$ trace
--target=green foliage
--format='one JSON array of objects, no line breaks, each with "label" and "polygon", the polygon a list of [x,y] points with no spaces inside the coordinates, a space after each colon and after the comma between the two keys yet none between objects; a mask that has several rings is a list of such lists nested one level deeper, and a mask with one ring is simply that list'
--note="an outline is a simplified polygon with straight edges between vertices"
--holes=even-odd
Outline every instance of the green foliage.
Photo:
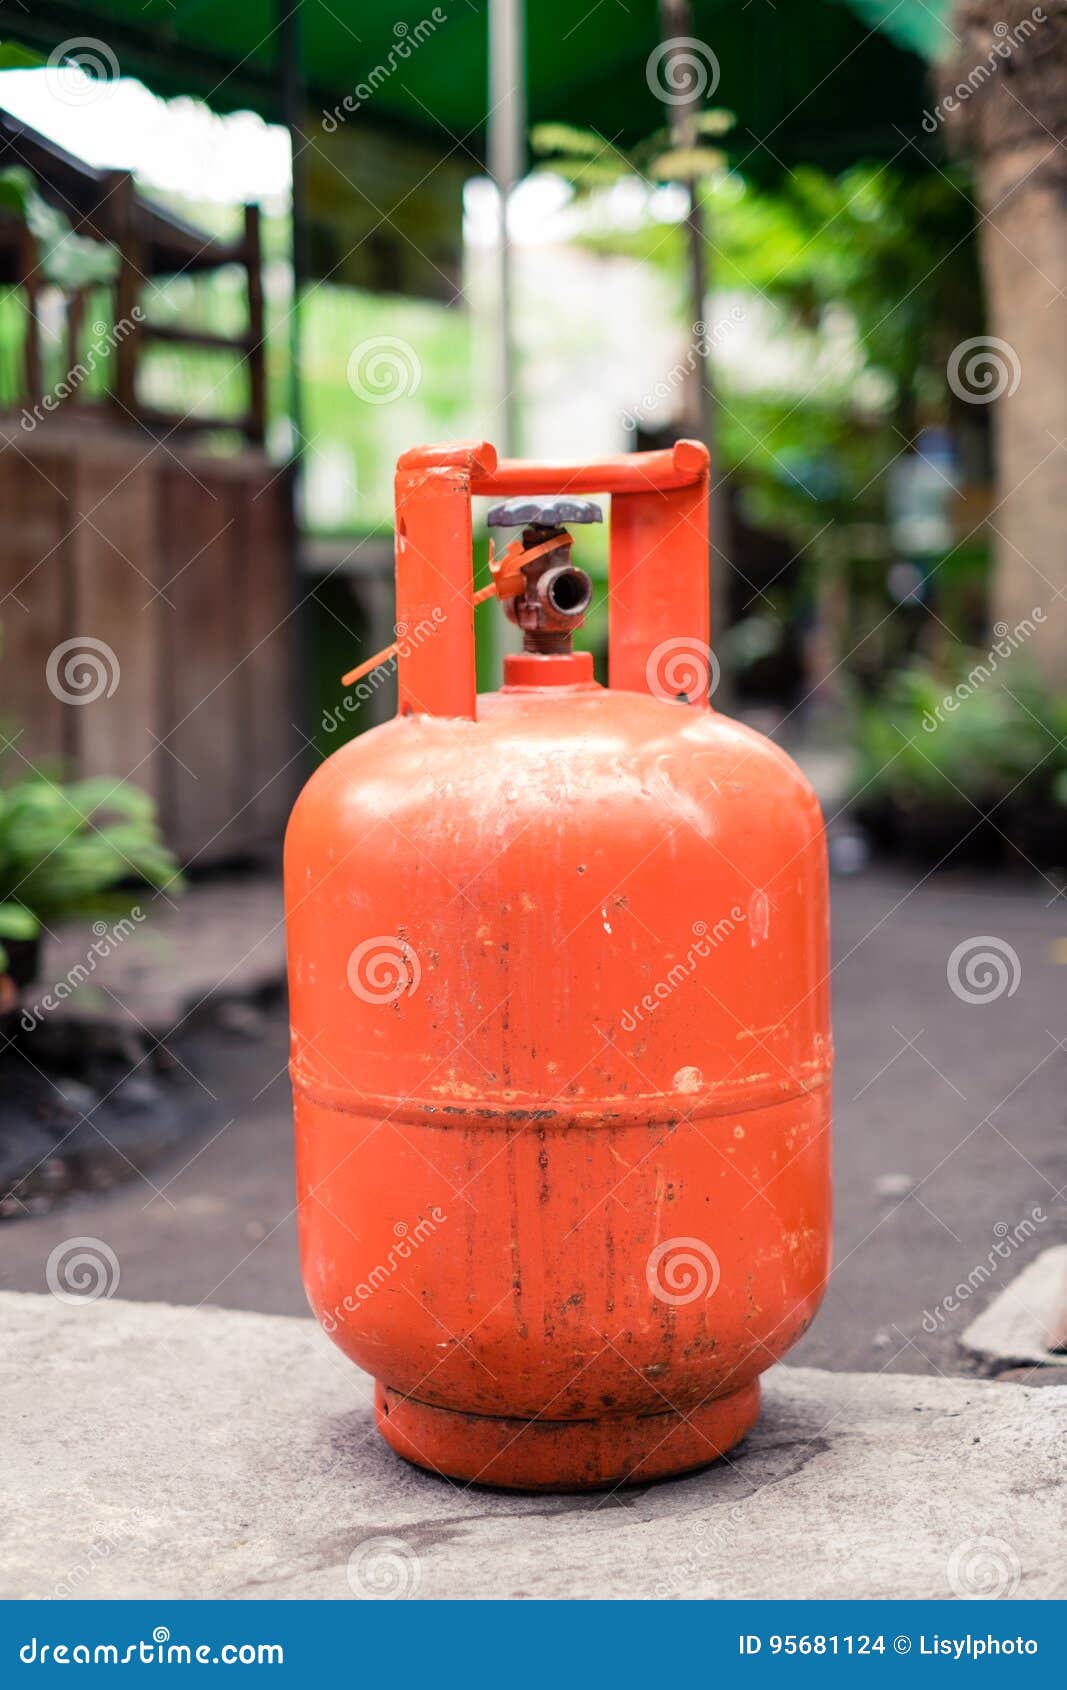
[{"label": "green foliage", "polygon": [[703,144],[706,140],[727,135],[735,121],[733,114],[723,109],[711,109],[686,115],[687,140],[683,143],[669,128],[660,129],[629,151],[617,147],[596,132],[564,123],[546,123],[533,126],[530,137],[533,153],[544,161],[547,169],[571,183],[578,195],[585,196],[625,179],[652,184],[668,181],[693,181],[716,174],[726,166],[726,155],[720,150]]},{"label": "green foliage", "polygon": [[[0,939],[31,940],[50,922],[74,914],[91,914],[105,908],[105,894],[131,879],[174,892],[181,886],[177,863],[160,838],[153,800],[140,789],[105,778],[86,779],[60,785],[37,773],[0,790]],[[0,945],[0,968],[6,960]]]},{"label": "green foliage", "polygon": [[[327,483],[333,507],[324,521],[312,502],[309,517],[315,527],[336,532],[391,528],[393,517],[393,476],[397,457],[416,439],[450,439],[469,433],[473,325],[469,315],[417,299],[377,297],[358,290],[322,284],[310,291],[303,308],[303,363],[307,473],[312,493]],[[376,358],[387,368],[392,359],[399,392],[388,404],[370,403],[360,395],[361,384],[373,391]],[[276,409],[284,407],[283,372],[277,365],[272,371]]]},{"label": "green foliage", "polygon": [[625,156],[587,132],[555,124],[533,132],[545,169],[564,175],[580,197],[627,179],[644,195],[644,218],[633,216],[633,200],[615,224],[600,217],[581,242],[594,252],[626,255],[664,268],[675,279],[678,308],[693,316],[685,295],[686,228],[657,185],[660,175],[692,178],[707,230],[711,286],[758,319],[761,354],[754,368],[733,366],[712,341],[713,377],[717,400],[716,446],[752,524],[785,533],[804,559],[800,595],[810,597],[816,574],[839,570],[851,593],[880,603],[866,618],[877,623],[889,608],[884,583],[892,557],[886,514],[886,472],[925,422],[948,416],[947,355],[956,342],[981,331],[981,293],[974,236],[976,213],[962,175],[945,172],[910,173],[890,165],[860,164],[835,177],[811,166],[784,173],[774,188],[760,186],[702,154],[706,138],[729,131],[729,113],[705,112],[699,117],[698,152],[689,169],[673,170],[665,131]]},{"label": "green foliage", "polygon": [[835,309],[848,312],[869,369],[879,372],[890,385],[894,407],[906,409],[917,399],[943,401],[946,389],[945,358],[956,341],[979,330],[981,297],[974,238],[976,212],[962,177],[937,172],[913,176],[890,166],[858,165],[836,178],[809,166],[794,171],[773,192],[726,181],[705,196],[717,246],[716,286],[753,289],[784,308],[794,329],[816,329]]},{"label": "green foliage", "polygon": [[867,811],[887,805],[904,815],[925,811],[969,823],[1007,803],[1015,808],[1032,803],[1058,808],[1067,827],[1067,698],[1054,696],[1031,674],[1012,672],[1010,678],[991,671],[989,654],[966,650],[940,675],[927,665],[910,667],[894,676],[882,697],[859,708],[854,798]]},{"label": "green foliage", "polygon": [[68,220],[39,194],[32,174],[25,167],[15,165],[0,170],[0,212],[25,223],[38,242],[40,271],[46,280],[67,291],[111,281],[117,271],[117,255],[112,248],[74,233]]}]

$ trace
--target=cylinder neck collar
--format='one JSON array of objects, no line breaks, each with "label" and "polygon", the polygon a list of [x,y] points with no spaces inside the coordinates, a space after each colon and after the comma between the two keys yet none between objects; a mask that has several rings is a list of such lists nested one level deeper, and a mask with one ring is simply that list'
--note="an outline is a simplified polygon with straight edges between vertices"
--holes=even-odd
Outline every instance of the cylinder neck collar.
[{"label": "cylinder neck collar", "polygon": [[594,686],[593,658],[590,652],[572,652],[545,654],[522,652],[504,654],[504,689],[585,686]]}]

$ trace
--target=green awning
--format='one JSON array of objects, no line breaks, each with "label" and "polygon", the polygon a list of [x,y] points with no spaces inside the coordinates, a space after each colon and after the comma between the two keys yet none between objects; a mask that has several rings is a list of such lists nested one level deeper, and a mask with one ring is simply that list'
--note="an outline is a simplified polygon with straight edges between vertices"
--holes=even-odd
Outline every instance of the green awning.
[{"label": "green awning", "polygon": [[[712,100],[738,115],[730,151],[764,171],[804,159],[834,167],[862,158],[896,155],[910,137],[922,142],[921,113],[927,99],[924,61],[947,49],[952,39],[942,21],[946,0],[714,0],[692,0],[693,34],[713,52],[720,74]],[[312,121],[350,97],[344,122],[411,136],[476,168],[484,153],[487,88],[487,0],[395,1],[304,0],[300,8],[301,52]],[[3,36],[48,54],[65,41],[105,44],[104,73],[136,76],[161,95],[196,94],[220,111],[249,107],[274,120],[280,116],[279,14],[292,0],[34,0],[28,9],[4,6]],[[659,41],[657,0],[527,0],[529,122],[560,121],[588,126],[625,145],[661,126],[669,112],[649,87],[648,62]]]}]

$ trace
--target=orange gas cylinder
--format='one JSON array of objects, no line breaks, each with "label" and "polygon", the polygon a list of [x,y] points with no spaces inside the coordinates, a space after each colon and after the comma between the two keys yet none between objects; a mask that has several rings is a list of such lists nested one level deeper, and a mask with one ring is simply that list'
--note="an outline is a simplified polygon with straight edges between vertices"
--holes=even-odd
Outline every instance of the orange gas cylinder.
[{"label": "orange gas cylinder", "polygon": [[[285,845],[300,1242],[304,1282],[314,1313],[342,1350],[376,1378],[376,1421],[387,1443],[412,1462],[462,1480],[553,1491],[643,1481],[710,1463],[742,1437],[758,1415],[760,1374],[795,1342],[814,1316],[828,1274],[830,1069],[826,860],[820,811],[808,783],[780,748],[709,707],[707,452],[688,441],[669,450],[578,464],[500,462],[487,444],[417,449],[400,459],[397,481],[398,715],[324,761],[296,803]],[[524,530],[493,566],[497,592],[524,633],[525,652],[507,656],[502,691],[475,697],[471,495],[512,496],[493,518]],[[594,683],[590,658],[569,648],[589,595],[567,525],[599,514],[582,495],[611,494],[609,688]]]}]

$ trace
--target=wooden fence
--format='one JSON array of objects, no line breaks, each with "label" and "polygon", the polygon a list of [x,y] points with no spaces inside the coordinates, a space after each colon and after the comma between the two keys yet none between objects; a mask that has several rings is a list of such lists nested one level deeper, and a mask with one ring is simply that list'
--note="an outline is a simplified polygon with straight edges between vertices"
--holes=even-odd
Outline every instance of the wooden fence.
[{"label": "wooden fence", "polygon": [[157,798],[166,837],[186,863],[204,864],[246,855],[278,842],[299,776],[299,745],[294,723],[290,517],[285,474],[254,450],[224,459],[151,439],[139,431],[55,420],[30,431],[10,417],[0,428],[0,721],[14,746],[5,757],[6,782],[28,772],[27,764],[135,782]]}]

